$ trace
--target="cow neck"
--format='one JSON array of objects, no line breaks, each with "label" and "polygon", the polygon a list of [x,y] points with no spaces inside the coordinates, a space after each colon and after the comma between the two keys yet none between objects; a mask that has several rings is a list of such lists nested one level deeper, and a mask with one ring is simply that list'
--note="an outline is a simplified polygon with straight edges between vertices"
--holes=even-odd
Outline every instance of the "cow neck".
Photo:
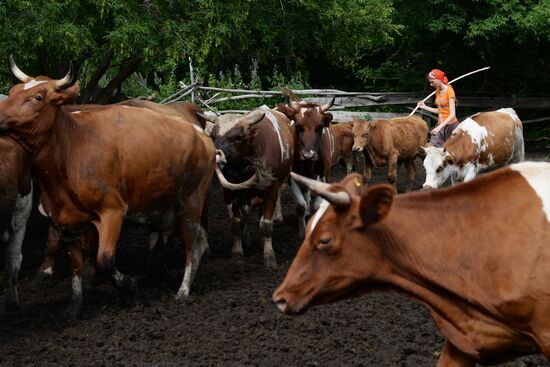
[{"label": "cow neck", "polygon": [[60,178],[67,179],[67,174],[66,169],[73,153],[73,147],[79,147],[78,140],[78,128],[71,114],[60,108],[57,112],[51,129],[43,137],[36,146],[33,156],[33,165],[37,174],[47,181],[52,175],[56,175]]},{"label": "cow neck", "polygon": [[[465,343],[466,322],[465,310],[480,319],[496,321],[500,317],[489,299],[484,299],[472,284],[486,276],[487,259],[480,257],[480,246],[505,243],[511,213],[517,212],[518,220],[524,213],[523,207],[516,210],[511,204],[505,212],[495,207],[503,204],[494,191],[490,192],[489,187],[504,191],[513,178],[500,175],[478,178],[477,182],[468,182],[450,189],[443,189],[432,192],[415,193],[396,196],[387,218],[366,230],[364,234],[371,239],[370,243],[376,243],[383,258],[377,268],[381,270],[375,276],[376,280],[401,293],[406,294],[426,305],[446,338],[454,338],[457,344]],[[493,217],[477,215],[481,212],[492,212]],[[474,228],[487,228],[491,230],[479,231]]]}]

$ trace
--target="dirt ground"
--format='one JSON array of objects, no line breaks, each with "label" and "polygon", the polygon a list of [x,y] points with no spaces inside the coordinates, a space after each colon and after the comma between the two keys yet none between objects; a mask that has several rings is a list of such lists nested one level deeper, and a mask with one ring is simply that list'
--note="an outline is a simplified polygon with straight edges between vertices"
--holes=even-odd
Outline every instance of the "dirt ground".
[{"label": "dirt ground", "polygon": [[[18,314],[8,313],[0,306],[0,366],[329,366],[434,366],[443,342],[425,308],[394,293],[374,293],[362,298],[316,307],[303,315],[292,317],[281,314],[270,301],[272,292],[282,280],[299,244],[294,204],[288,190],[283,193],[284,222],[276,226],[273,237],[279,264],[277,271],[267,271],[262,264],[260,233],[253,225],[251,244],[244,247],[245,257],[238,261],[230,259],[231,233],[220,187],[215,183],[212,189],[209,207],[209,238],[211,252],[203,261],[193,285],[192,296],[186,301],[178,302],[173,299],[183,273],[183,255],[180,242],[175,239],[158,253],[169,272],[163,276],[146,275],[146,237],[142,227],[135,224],[126,224],[116,253],[119,269],[140,276],[138,292],[131,296],[114,288],[110,282],[98,280],[98,285],[86,292],[82,319],[71,323],[64,320],[63,313],[70,295],[70,283],[66,256],[61,256],[57,265],[57,276],[53,284],[36,287],[31,282],[42,259],[48,222],[35,211],[31,218],[24,246],[24,256],[20,287],[20,310]],[[500,366],[550,366],[544,357],[535,354]],[[527,158],[533,160],[550,160],[549,153],[528,152]],[[425,178],[420,160],[415,188],[420,188]],[[375,171],[374,182],[385,182],[385,169]],[[398,190],[404,190],[404,169],[400,166]],[[5,295],[6,279],[3,271],[0,276],[0,286]],[[335,178],[342,178],[343,168],[336,168]]]}]

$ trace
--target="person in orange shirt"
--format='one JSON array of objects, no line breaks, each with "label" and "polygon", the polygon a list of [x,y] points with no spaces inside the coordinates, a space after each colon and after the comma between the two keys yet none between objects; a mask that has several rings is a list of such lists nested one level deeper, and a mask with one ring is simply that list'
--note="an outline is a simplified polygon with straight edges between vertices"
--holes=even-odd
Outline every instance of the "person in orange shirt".
[{"label": "person in orange shirt", "polygon": [[454,90],[451,85],[448,84],[448,78],[446,77],[444,72],[438,69],[433,69],[427,76],[429,82],[432,87],[436,88],[436,96],[435,101],[437,108],[428,107],[422,100],[417,103],[418,107],[427,111],[438,114],[438,121],[436,127],[431,131],[430,142],[433,145],[440,148],[451,135],[454,130],[458,125],[458,121],[456,117],[456,96]]}]

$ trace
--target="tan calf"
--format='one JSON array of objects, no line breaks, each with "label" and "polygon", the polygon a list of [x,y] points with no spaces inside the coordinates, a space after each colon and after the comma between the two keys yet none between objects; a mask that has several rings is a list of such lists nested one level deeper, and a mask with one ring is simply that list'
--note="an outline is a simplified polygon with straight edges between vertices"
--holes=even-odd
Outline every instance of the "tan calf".
[{"label": "tan calf", "polygon": [[364,158],[364,165],[357,162],[357,166],[364,166],[364,175],[370,180],[372,167],[378,168],[384,165],[388,165],[388,178],[396,193],[397,171],[397,162],[404,162],[407,173],[407,184],[406,191],[412,191],[416,171],[414,165],[414,159],[419,155],[424,156],[419,147],[425,146],[427,140],[428,126],[420,117],[412,116],[408,117],[400,117],[384,120],[365,121],[354,117],[352,130],[354,135],[354,141],[353,150],[359,158]]}]

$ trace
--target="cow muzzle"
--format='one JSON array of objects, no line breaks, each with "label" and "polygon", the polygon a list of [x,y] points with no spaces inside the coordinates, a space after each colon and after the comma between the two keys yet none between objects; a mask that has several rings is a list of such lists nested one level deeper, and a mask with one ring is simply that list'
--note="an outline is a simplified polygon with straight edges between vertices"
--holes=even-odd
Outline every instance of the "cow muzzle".
[{"label": "cow muzzle", "polygon": [[363,147],[358,146],[354,145],[352,148],[353,151],[356,152],[361,152],[363,151]]},{"label": "cow muzzle", "polygon": [[313,161],[315,161],[317,158],[317,152],[316,152],[313,150],[310,150],[306,151],[302,151],[302,156],[304,160]]},{"label": "cow muzzle", "polygon": [[434,187],[430,185],[424,184],[423,186],[423,190],[426,191],[433,190],[434,188]]}]

